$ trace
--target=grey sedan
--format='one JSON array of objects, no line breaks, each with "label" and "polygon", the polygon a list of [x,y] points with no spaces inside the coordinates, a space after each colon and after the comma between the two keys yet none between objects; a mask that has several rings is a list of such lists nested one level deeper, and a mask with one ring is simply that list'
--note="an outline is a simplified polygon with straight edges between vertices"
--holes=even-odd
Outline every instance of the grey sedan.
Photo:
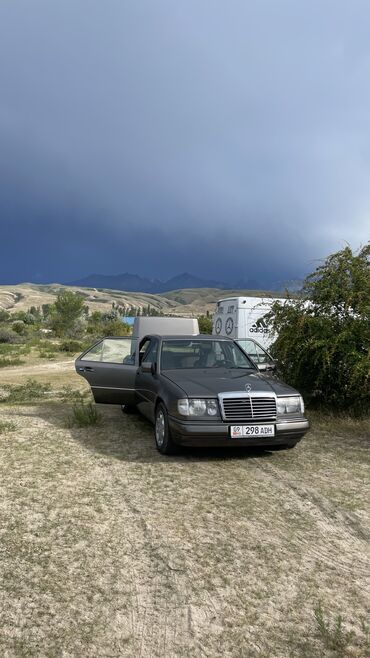
[{"label": "grey sedan", "polygon": [[76,371],[89,382],[96,402],[123,405],[127,411],[138,410],[154,424],[156,445],[161,454],[175,453],[180,445],[197,446],[238,446],[263,447],[270,450],[291,448],[303,437],[309,428],[309,423],[304,414],[304,402],[299,392],[275,378],[265,376],[236,342],[231,339],[211,336],[170,336],[148,335],[137,345],[129,338],[105,338],[84,352],[76,361]]}]

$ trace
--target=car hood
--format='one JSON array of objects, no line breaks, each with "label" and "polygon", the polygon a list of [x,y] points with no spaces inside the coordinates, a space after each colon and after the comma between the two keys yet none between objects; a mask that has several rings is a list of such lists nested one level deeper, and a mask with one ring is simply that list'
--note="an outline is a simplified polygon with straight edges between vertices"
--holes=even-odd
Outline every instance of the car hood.
[{"label": "car hood", "polygon": [[277,379],[268,378],[259,372],[240,369],[183,369],[179,370],[166,370],[162,374],[178,386],[190,397],[217,397],[218,393],[244,391],[247,384],[251,385],[251,392],[260,392],[261,394],[272,391],[277,395],[286,395],[297,394],[296,390]]}]

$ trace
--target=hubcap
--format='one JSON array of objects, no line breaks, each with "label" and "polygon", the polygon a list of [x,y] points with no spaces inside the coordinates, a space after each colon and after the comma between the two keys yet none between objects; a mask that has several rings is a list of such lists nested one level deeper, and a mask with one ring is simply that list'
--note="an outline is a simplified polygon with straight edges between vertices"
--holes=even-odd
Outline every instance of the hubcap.
[{"label": "hubcap", "polygon": [[155,430],[156,440],[158,445],[161,446],[163,445],[165,437],[165,420],[164,415],[162,411],[159,411],[159,412],[156,419]]}]

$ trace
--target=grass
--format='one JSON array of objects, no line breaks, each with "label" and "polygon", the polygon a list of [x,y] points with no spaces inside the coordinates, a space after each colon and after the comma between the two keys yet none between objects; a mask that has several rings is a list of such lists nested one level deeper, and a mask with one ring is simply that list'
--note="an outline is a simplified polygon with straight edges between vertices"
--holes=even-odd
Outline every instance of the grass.
[{"label": "grass", "polygon": [[94,402],[89,401],[85,401],[82,397],[72,404],[72,413],[69,417],[68,415],[67,424],[68,427],[87,427],[98,424],[101,420],[101,414],[98,412],[97,407]]},{"label": "grass", "polygon": [[16,424],[10,421],[0,421],[0,434],[2,434],[13,431],[16,429]]},{"label": "grass", "polygon": [[174,657],[226,656],[240,658],[369,658],[368,597],[370,511],[367,493],[370,470],[367,420],[358,421],[308,412],[314,428],[294,450],[272,454],[233,450],[190,450],[169,459],[155,451],[152,426],[139,416],[123,416],[119,407],[104,405],[95,408],[86,382],[75,374],[73,365],[33,364],[33,353],[28,360],[36,375],[25,381],[23,370],[4,373],[0,450],[2,623],[0,654],[12,658],[59,656],[129,658],[133,656]]},{"label": "grass", "polygon": [[39,350],[39,357],[45,359],[53,359],[57,356],[57,352],[53,351],[43,350]]},{"label": "grass", "polygon": [[50,396],[52,392],[50,383],[41,383],[34,379],[30,378],[23,384],[15,385],[5,384],[1,387],[5,393],[0,399],[0,403],[15,404],[27,404],[39,401],[45,399],[46,396]]},{"label": "grass", "polygon": [[325,431],[331,434],[334,434],[370,437],[370,416],[366,416],[362,418],[353,418],[347,414],[333,413],[308,409],[307,414],[312,424],[320,428],[321,431]]},{"label": "grass", "polygon": [[328,651],[334,656],[338,658],[344,658],[354,656],[363,656],[364,658],[370,656],[370,639],[369,628],[362,617],[359,625],[361,632],[356,634],[354,630],[346,630],[344,623],[344,617],[340,614],[336,615],[334,619],[330,620],[324,612],[321,602],[314,608],[314,616],[318,635],[322,642],[323,648]]},{"label": "grass", "polygon": [[0,368],[4,368],[14,366],[22,365],[26,362],[18,357],[6,357],[4,358],[0,358]]}]

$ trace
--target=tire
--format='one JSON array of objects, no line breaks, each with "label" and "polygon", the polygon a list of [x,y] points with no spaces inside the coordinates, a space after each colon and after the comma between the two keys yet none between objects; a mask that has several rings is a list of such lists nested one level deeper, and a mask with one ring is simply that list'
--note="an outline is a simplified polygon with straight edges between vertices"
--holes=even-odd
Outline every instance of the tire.
[{"label": "tire", "polygon": [[169,455],[178,453],[179,449],[178,445],[173,441],[168,423],[168,416],[166,408],[163,403],[159,403],[156,409],[155,418],[155,427],[154,429],[155,441],[157,449],[161,454]]},{"label": "tire", "polygon": [[123,413],[127,415],[136,414],[137,412],[137,407],[133,405],[121,405],[122,414]]}]

